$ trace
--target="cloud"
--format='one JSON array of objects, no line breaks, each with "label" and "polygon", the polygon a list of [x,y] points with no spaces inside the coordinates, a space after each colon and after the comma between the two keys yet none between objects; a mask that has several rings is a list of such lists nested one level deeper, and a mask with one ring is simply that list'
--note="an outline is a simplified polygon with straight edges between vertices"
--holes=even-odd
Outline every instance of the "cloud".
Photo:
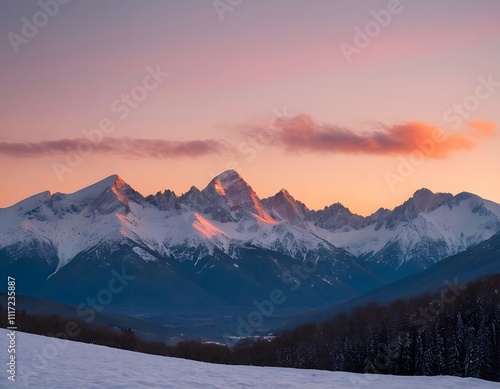
[{"label": "cloud", "polygon": [[475,122],[470,122],[469,125],[470,126],[472,130],[472,134],[478,136],[482,136],[490,138],[492,138],[495,136],[495,132],[496,124],[491,122],[485,121],[473,121]]},{"label": "cloud", "polygon": [[84,138],[77,138],[75,139],[64,139],[52,141],[30,142],[22,142],[18,143],[6,142],[0,142],[0,155],[4,155],[21,158],[35,158],[45,156],[55,156],[66,155],[71,152],[78,152],[83,155],[92,153],[114,155],[129,158],[141,159],[146,158],[154,158],[159,159],[183,157],[197,157],[212,154],[219,154],[225,151],[227,147],[223,142],[215,140],[172,141],[157,139],[106,138],[100,142],[95,144]]},{"label": "cloud", "polygon": [[[452,151],[469,150],[475,148],[479,139],[495,137],[495,126],[493,122],[479,121],[470,122],[467,130],[446,134],[442,129],[417,121],[413,121],[391,126],[380,124],[380,130],[368,132],[360,132],[326,123],[317,123],[308,115],[302,114],[292,117],[280,117],[275,119],[271,128],[265,130],[266,139],[271,139],[270,145],[295,153],[352,154],[383,155],[408,155],[417,150],[423,150],[428,157],[439,159],[447,157]],[[185,141],[174,141],[154,139],[111,138],[107,137],[95,144],[85,138],[65,139],[35,142],[10,142],[0,141],[0,155],[21,158],[55,157],[77,152],[83,156],[93,154],[117,156],[132,159],[145,159],[149,158],[162,159],[185,157],[199,157],[209,155],[234,154],[235,148],[223,141],[213,139]],[[249,136],[259,138],[264,132],[263,128],[245,125],[243,131]]]},{"label": "cloud", "polygon": [[[441,129],[422,122],[412,121],[396,125],[389,126],[381,124],[379,130],[368,132],[360,132],[326,123],[317,123],[308,115],[303,114],[292,117],[282,117],[275,119],[273,127],[273,145],[284,148],[288,152],[303,153],[359,154],[378,155],[408,155],[415,151],[420,150],[424,151],[428,157],[437,159],[447,157],[452,151],[470,150],[476,147],[476,142],[478,138],[494,136],[495,123],[486,122],[473,122],[469,124],[470,128],[460,132],[446,133]],[[243,131],[248,135],[255,135],[263,129],[252,128]]]}]

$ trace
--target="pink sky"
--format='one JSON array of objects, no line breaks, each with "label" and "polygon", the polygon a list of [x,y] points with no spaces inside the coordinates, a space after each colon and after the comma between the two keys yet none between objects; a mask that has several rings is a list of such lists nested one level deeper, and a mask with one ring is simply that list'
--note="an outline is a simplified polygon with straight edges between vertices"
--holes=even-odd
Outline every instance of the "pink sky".
[{"label": "pink sky", "polygon": [[[23,16],[31,20],[40,9],[39,4],[21,0],[5,5],[0,20],[1,39],[0,178],[3,184],[0,207],[5,207],[42,190],[71,192],[115,173],[145,195],[169,188],[180,194],[192,186],[204,187],[212,176],[228,168],[236,168],[262,198],[272,195],[284,187],[295,197],[315,209],[339,201],[357,213],[369,214],[381,206],[389,208],[401,203],[419,188],[456,193],[467,190],[500,203],[500,161],[498,132],[500,123],[500,27],[498,20],[499,1],[401,1],[398,14],[391,14],[389,23],[348,61],[339,46],[343,43],[354,45],[356,30],[376,21],[374,13],[386,13],[388,1],[313,1],[273,0],[262,2],[245,1],[220,19],[210,1],[108,1],[65,4],[34,37],[14,50],[8,34],[22,34]],[[93,130],[107,117],[113,126],[76,165],[57,175],[53,164],[67,165],[67,147],[76,147],[85,136],[84,130]],[[149,77],[149,90],[126,116],[121,98],[142,85],[150,66],[169,74],[158,83]],[[447,139],[419,161],[417,143],[432,139],[431,128],[439,128]],[[491,130],[479,131],[468,123],[486,122]],[[404,163],[411,163],[411,173],[404,177],[398,173]],[[273,140],[265,143],[261,138],[272,126]],[[280,127],[275,119],[284,113],[289,121]],[[297,125],[297,118],[308,118],[312,125]],[[457,117],[456,108],[465,105],[464,115]],[[479,86],[489,78],[494,81],[488,86]]]}]

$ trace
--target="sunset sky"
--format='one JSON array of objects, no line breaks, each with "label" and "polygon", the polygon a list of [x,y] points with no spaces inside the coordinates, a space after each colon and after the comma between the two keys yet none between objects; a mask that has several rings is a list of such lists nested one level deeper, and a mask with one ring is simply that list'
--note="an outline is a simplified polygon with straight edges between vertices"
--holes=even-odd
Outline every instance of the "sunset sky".
[{"label": "sunset sky", "polygon": [[283,188],[315,210],[338,201],[359,214],[368,215],[380,207],[393,208],[422,186],[438,192],[471,192],[500,203],[500,0],[443,1],[261,0],[106,0],[50,0],[32,1],[19,0],[0,3],[0,181],[0,207],[6,207],[43,190],[69,193],[116,173],[144,196],[168,188],[180,195],[194,185],[202,189],[214,175],[234,167],[263,199]]}]

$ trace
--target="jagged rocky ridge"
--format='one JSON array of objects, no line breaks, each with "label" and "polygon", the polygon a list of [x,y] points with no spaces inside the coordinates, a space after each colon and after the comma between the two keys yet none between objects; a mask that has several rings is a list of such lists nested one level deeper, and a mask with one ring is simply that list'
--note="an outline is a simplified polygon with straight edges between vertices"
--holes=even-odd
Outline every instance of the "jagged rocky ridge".
[{"label": "jagged rocky ridge", "polygon": [[395,210],[382,209],[367,217],[354,214],[339,203],[314,211],[295,199],[284,189],[263,201],[235,170],[230,170],[216,176],[202,191],[194,187],[180,197],[169,190],[145,197],[115,175],[72,194],[43,192],[0,211],[0,264],[8,271],[22,276],[21,290],[30,295],[74,303],[97,291],[110,278],[109,269],[128,269],[136,278],[126,292],[116,297],[114,303],[140,303],[147,297],[152,304],[173,305],[222,304],[250,305],[255,298],[269,298],[269,291],[278,288],[294,289],[287,302],[307,306],[323,305],[353,297],[401,277],[424,269],[444,258],[486,240],[500,230],[500,206],[470,193],[456,195],[437,193],[422,189]]}]

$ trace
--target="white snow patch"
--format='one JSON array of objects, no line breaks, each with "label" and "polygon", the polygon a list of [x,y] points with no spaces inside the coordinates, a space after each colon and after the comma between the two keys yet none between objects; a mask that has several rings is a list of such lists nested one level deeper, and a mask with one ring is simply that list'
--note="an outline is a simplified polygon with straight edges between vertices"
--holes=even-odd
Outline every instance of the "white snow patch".
[{"label": "white snow patch", "polygon": [[[425,388],[442,389],[456,388],[475,389],[499,388],[500,384],[477,379],[442,376],[430,377],[412,377],[377,375],[370,375],[314,370],[244,366],[217,365],[167,357],[155,356],[105,347],[56,339],[47,337],[17,332],[16,365],[16,383],[7,383],[6,370],[4,368],[1,387],[52,389],[105,389],[132,388],[136,389],[169,388],[181,389],[188,388],[211,388],[226,389],[243,388],[302,389],[306,388],[345,389],[354,388],[385,389],[394,388],[417,389]],[[0,329],[0,349],[7,350],[8,330]],[[2,366],[7,366],[8,352],[2,352],[0,359]]]},{"label": "white snow patch", "polygon": [[159,261],[157,259],[157,258],[152,255],[146,251],[141,248],[136,246],[132,250],[141,257],[144,261],[149,262]]}]

